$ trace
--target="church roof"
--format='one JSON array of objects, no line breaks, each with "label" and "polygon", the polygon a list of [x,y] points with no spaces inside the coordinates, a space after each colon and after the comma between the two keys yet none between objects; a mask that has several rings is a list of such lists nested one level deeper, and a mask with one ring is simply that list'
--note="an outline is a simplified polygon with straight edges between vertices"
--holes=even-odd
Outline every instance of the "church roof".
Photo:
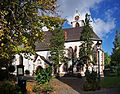
[{"label": "church roof", "polygon": [[[82,29],[83,31],[83,27],[75,27],[77,28],[72,28],[62,29],[64,30],[65,42],[69,42],[82,41],[80,40]],[[43,42],[36,42],[36,51],[40,51],[44,50],[44,51],[49,49],[50,41],[50,39],[52,35],[50,31],[46,31],[45,33],[44,40]],[[90,31],[92,32],[92,40],[97,40],[95,41],[100,40],[101,40],[95,33],[94,31]]]}]

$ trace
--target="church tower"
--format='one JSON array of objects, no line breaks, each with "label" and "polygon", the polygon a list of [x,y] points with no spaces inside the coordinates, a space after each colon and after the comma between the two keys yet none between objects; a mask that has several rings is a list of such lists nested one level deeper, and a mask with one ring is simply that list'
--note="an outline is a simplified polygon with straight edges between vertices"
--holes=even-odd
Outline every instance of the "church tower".
[{"label": "church tower", "polygon": [[74,27],[79,27],[83,26],[83,23],[80,17],[80,12],[79,14],[78,10],[76,10],[75,15],[73,17],[73,21],[71,23],[73,28]]}]

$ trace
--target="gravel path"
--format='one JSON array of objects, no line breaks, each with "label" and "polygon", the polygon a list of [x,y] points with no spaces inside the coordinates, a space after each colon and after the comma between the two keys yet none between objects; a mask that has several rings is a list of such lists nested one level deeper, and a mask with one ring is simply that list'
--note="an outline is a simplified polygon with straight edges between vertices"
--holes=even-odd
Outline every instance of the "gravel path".
[{"label": "gravel path", "polygon": [[53,94],[81,94],[73,89],[73,88],[66,84],[57,79],[53,79],[50,84],[54,87],[54,89],[52,93]]},{"label": "gravel path", "polygon": [[54,92],[51,93],[53,94],[120,94],[120,90],[115,88],[104,89],[93,91],[86,92],[82,90],[82,88],[83,80],[81,78],[69,77],[61,77],[63,78],[59,78],[59,80],[57,79],[53,79],[51,82],[51,84],[54,88]]}]

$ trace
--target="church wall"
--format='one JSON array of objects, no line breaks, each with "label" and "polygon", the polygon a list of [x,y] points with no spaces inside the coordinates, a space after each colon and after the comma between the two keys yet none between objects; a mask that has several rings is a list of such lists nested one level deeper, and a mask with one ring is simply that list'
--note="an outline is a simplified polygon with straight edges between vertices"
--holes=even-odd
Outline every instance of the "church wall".
[{"label": "church wall", "polygon": [[[23,59],[24,70],[29,70],[30,71],[30,75],[34,74],[33,73],[33,69],[35,71],[37,66],[39,66],[39,65],[43,67],[44,69],[45,67],[45,62],[39,57],[37,58],[35,62],[33,62],[34,58],[34,56],[31,56],[31,59],[33,60],[29,60],[24,58]],[[67,42],[64,44],[65,48],[65,49],[69,49],[67,48],[72,47],[74,51],[76,45],[77,47],[77,58],[79,55],[79,46],[82,44],[81,41],[76,41],[78,42]],[[48,61],[48,57],[50,56],[50,51],[39,51],[36,53],[42,56],[44,56]],[[100,65],[103,64],[104,64],[103,53],[103,51],[100,51],[100,59],[99,57],[100,61]],[[14,65],[19,65],[19,55],[16,55],[16,59],[14,63]],[[65,73],[63,70],[63,63],[60,68],[60,73]],[[94,47],[97,42],[98,41],[93,41],[93,43],[92,47]],[[99,67],[101,68],[101,73],[103,73],[104,66]],[[84,67],[83,76],[84,76],[85,69]],[[66,50],[66,55],[67,57],[67,52],[69,51]],[[72,61],[69,61],[70,65]],[[96,67],[98,67],[97,65]],[[90,69],[91,71],[91,68]]]},{"label": "church wall", "polygon": [[[24,69],[25,70],[30,70],[30,74],[32,75],[34,70],[36,70],[36,67],[40,65],[41,66],[44,68],[45,68],[45,63],[38,55],[38,57],[35,62],[33,62],[34,58],[34,56],[31,56],[31,59],[33,60],[30,60],[23,58],[23,65],[25,66]],[[76,50],[76,57],[79,57],[79,47],[82,43],[82,41],[75,41],[73,42],[65,42],[64,47],[65,45],[65,50],[66,54],[65,55],[67,58],[68,54],[68,50],[71,46],[74,52],[75,48]],[[75,14],[71,23],[72,25],[72,27],[79,27],[83,26],[83,19],[85,19],[85,18],[81,16],[77,9],[75,13]],[[101,49],[99,55],[100,57],[99,56],[100,64],[101,65],[103,65],[103,66],[99,67],[101,68],[101,74],[104,68],[104,67],[104,53]],[[50,51],[37,51],[37,54],[43,56],[44,56],[45,59],[49,61]],[[94,40],[92,46],[93,48],[94,46],[94,49],[96,53],[95,53],[97,58],[97,62],[96,63],[98,62],[97,49],[96,45],[97,41]],[[16,66],[17,65],[19,65],[19,55],[16,55],[16,59],[13,64]],[[60,72],[62,73],[66,73],[64,72],[63,71],[63,63],[60,68]],[[72,65],[72,60],[70,60],[68,62],[70,67],[71,63]],[[85,69],[84,67],[83,75],[84,75]],[[67,39],[67,32],[65,35]],[[99,65],[94,66],[97,68],[98,66]],[[91,59],[92,61],[92,56],[90,57]],[[42,28],[45,29],[45,28],[46,27]],[[90,69],[91,71],[91,68]]]},{"label": "church wall", "polygon": [[[24,61],[24,67],[25,65],[24,69],[26,70],[30,70],[31,75],[32,75],[34,70],[34,73],[37,67],[38,66],[42,66],[42,68],[45,68],[45,62],[38,56],[35,62],[33,62],[34,58],[34,56],[32,56],[33,60],[29,60],[24,58],[23,63]],[[49,51],[40,51],[36,52],[37,54],[45,57],[46,58],[48,58],[48,55]]]},{"label": "church wall", "polygon": [[[24,54],[22,54],[23,58],[24,71],[27,70],[31,71],[30,72],[30,75],[34,74],[33,73],[33,71],[35,71],[37,66],[43,66],[41,67],[45,68],[45,63],[38,55],[38,57],[35,62],[33,62],[34,58],[34,55],[30,56],[30,59],[26,59],[24,56]],[[19,63],[20,57],[19,59],[20,56],[19,55],[15,55],[15,59],[13,63],[13,65],[14,65],[16,70],[15,70],[14,74],[18,73],[17,72],[17,65],[19,65],[20,61]],[[36,52],[37,54],[45,57],[46,58],[48,58],[49,54],[49,51],[40,51]]]},{"label": "church wall", "polygon": [[75,42],[66,42],[65,45],[65,49],[69,49],[67,48],[72,47],[74,51],[76,45],[77,47],[77,58],[79,55],[79,47],[81,44],[81,42],[79,41]]}]

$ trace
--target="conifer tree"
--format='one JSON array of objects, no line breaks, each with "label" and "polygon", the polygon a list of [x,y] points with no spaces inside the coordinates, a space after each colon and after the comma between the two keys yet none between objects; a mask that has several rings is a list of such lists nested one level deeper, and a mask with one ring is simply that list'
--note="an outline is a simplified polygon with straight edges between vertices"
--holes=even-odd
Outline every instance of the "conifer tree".
[{"label": "conifer tree", "polygon": [[81,34],[80,41],[81,39],[82,43],[80,46],[79,57],[82,65],[83,62],[83,66],[85,63],[86,67],[85,78],[86,80],[84,84],[83,85],[83,89],[87,91],[91,90],[95,90],[99,88],[99,83],[97,81],[97,73],[93,71],[91,73],[88,69],[89,64],[93,62],[92,60],[91,62],[91,56],[93,59],[92,55],[93,57],[93,51],[92,44],[93,44],[92,40],[92,36],[91,31],[93,31],[91,26],[90,25],[90,21],[91,23],[90,19],[90,15],[86,14],[85,16],[85,20],[82,33]]},{"label": "conifer tree", "polygon": [[56,76],[56,73],[60,72],[56,70],[59,70],[59,66],[60,62],[62,62],[64,58],[64,33],[61,27],[59,27],[57,28],[53,31],[52,32],[51,31],[52,35],[50,42],[50,46],[51,56],[51,61],[53,62],[54,68],[54,73]]},{"label": "conifer tree", "polygon": [[120,35],[118,31],[116,31],[115,38],[113,44],[114,44],[113,53],[114,53],[115,49],[116,51],[119,46],[120,48]]},{"label": "conifer tree", "polygon": [[85,19],[82,33],[81,34],[80,41],[81,39],[82,43],[80,46],[79,56],[80,60],[84,61],[84,63],[86,63],[88,67],[88,62],[90,61],[90,57],[92,54],[92,39],[91,41],[92,35],[91,36],[92,27],[90,25],[90,15],[86,14],[85,17]]},{"label": "conifer tree", "polygon": [[119,64],[120,62],[120,56],[119,58],[120,54],[120,35],[118,31],[116,31],[115,36],[114,43],[113,41],[114,46],[112,55],[111,56],[111,61],[112,61],[111,65],[115,65],[115,66]]}]

